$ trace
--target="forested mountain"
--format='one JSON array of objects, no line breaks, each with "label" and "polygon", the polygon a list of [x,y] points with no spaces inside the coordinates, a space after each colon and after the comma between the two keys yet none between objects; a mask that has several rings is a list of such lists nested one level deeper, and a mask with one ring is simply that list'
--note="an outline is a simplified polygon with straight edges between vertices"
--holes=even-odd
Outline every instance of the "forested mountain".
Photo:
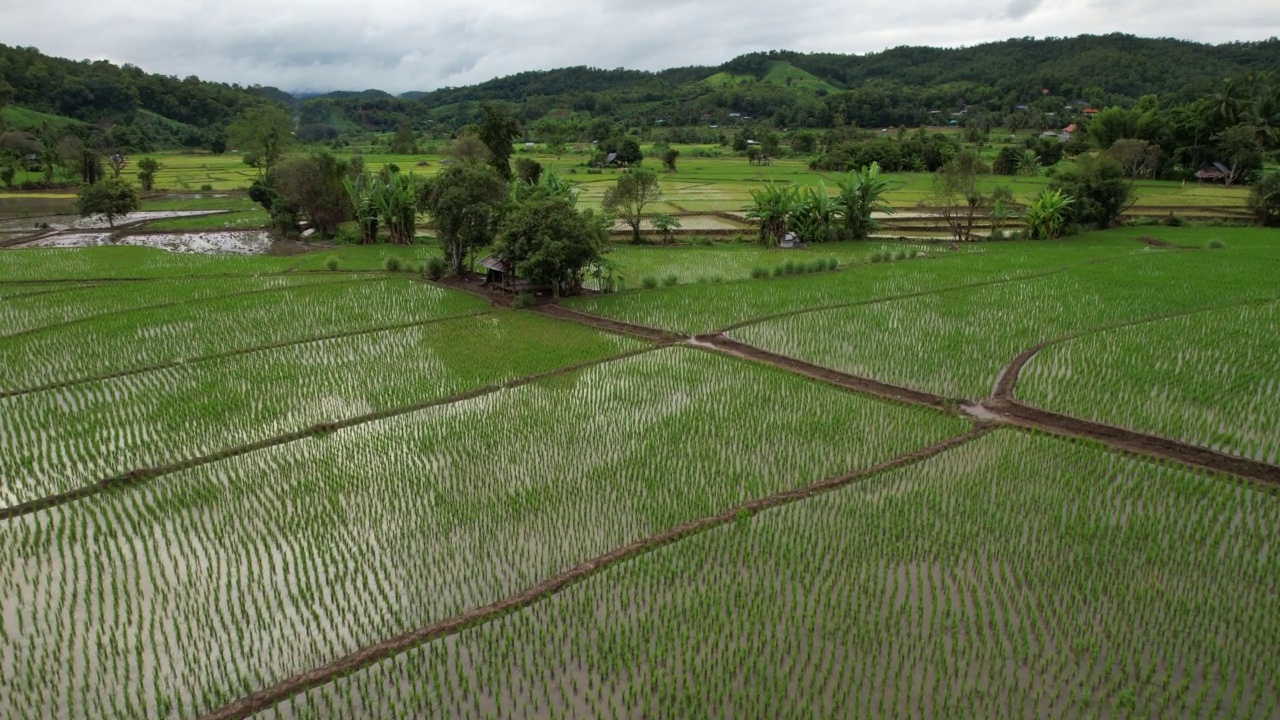
[{"label": "forested mountain", "polygon": [[1025,104],[1049,113],[1067,103],[1131,106],[1145,95],[1159,95],[1164,102],[1183,102],[1216,90],[1224,80],[1280,68],[1280,40],[1212,45],[1172,39],[1152,39],[1116,34],[1067,38],[1020,38],[963,48],[902,47],[865,55],[776,51],[743,55],[716,67],[684,67],[657,72],[581,67],[524,72],[471,86],[405,94],[398,98],[336,93],[305,102],[325,105],[308,115],[313,122],[332,124],[334,132],[356,126],[374,130],[391,130],[406,118],[425,127],[455,128],[476,119],[480,102],[494,100],[514,103],[521,118],[529,124],[551,113],[584,113],[631,125],[687,126],[725,121],[730,112],[773,121],[774,125],[828,127],[844,122],[865,127],[927,123],[931,114],[970,108],[1004,112]]},{"label": "forested mountain", "polygon": [[716,67],[684,67],[655,72],[581,67],[524,72],[467,87],[392,95],[373,89],[298,98],[271,87],[247,87],[146,73],[135,66],[47,57],[32,48],[0,46],[0,101],[31,111],[70,118],[116,134],[113,144],[140,150],[175,145],[220,149],[225,126],[242,109],[263,102],[278,102],[294,109],[299,140],[330,140],[352,131],[392,131],[407,122],[420,131],[445,136],[478,119],[482,102],[496,100],[512,103],[517,117],[530,129],[554,127],[560,139],[595,138],[615,126],[685,128],[683,138],[705,140],[706,127],[750,118],[777,128],[918,126],[943,120],[960,111],[1027,112],[1032,118],[1052,117],[1065,106],[1132,107],[1144,96],[1157,95],[1163,105],[1183,103],[1216,91],[1225,80],[1280,68],[1280,40],[1216,45],[1115,34],[1069,38],[1023,38],[953,49],[902,47],[864,55],[775,51],[743,55]]},{"label": "forested mountain", "polygon": [[253,88],[203,81],[194,76],[183,79],[145,72],[133,65],[118,66],[106,61],[75,61],[44,55],[34,48],[0,46],[0,90],[12,105],[75,120],[117,135],[113,143],[122,147],[143,148],[178,145],[212,146],[232,118],[246,107],[288,96],[273,88]]}]

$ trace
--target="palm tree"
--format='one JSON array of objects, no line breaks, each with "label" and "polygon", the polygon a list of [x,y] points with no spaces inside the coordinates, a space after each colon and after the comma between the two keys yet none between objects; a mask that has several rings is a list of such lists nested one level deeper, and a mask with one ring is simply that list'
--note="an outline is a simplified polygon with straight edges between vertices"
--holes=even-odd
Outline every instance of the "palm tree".
[{"label": "palm tree", "polygon": [[892,214],[893,209],[881,200],[889,188],[890,182],[881,176],[881,169],[878,163],[874,163],[859,170],[847,173],[836,180],[839,192],[835,201],[839,215],[843,218],[845,231],[850,239],[865,239],[874,231],[880,228],[880,223],[873,218],[875,213]]}]

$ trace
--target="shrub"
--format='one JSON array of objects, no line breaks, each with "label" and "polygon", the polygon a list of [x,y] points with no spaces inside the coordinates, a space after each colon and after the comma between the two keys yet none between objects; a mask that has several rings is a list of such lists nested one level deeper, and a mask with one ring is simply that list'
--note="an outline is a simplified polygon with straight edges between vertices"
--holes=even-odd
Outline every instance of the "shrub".
[{"label": "shrub", "polygon": [[526,309],[532,307],[535,303],[535,298],[530,292],[521,292],[513,299],[512,307],[516,309]]},{"label": "shrub", "polygon": [[814,259],[809,265],[809,272],[820,272],[827,269],[827,261],[820,259]]},{"label": "shrub", "polygon": [[900,261],[906,258],[906,252],[899,250],[894,253],[892,259],[895,261]]},{"label": "shrub", "polygon": [[339,260],[335,257],[330,257],[326,262],[326,268],[330,271],[337,271],[339,268]]},{"label": "shrub", "polygon": [[1208,247],[1211,249],[1223,249],[1226,247],[1221,240],[1215,239],[1208,242]]},{"label": "shrub", "polygon": [[211,192],[215,188],[210,184],[204,184],[199,188],[203,192]]},{"label": "shrub", "polygon": [[658,282],[656,278],[652,276],[645,276],[642,280],[642,287],[646,289],[653,289],[658,286]]},{"label": "shrub", "polygon": [[447,269],[447,265],[443,257],[437,256],[432,256],[427,261],[424,267],[425,275],[432,280],[438,280],[443,277]]},{"label": "shrub", "polygon": [[663,285],[668,287],[676,285],[679,281],[677,276],[674,274],[669,274],[663,278],[662,283]]},{"label": "shrub", "polygon": [[400,272],[403,268],[402,262],[400,258],[396,256],[389,256],[384,259],[383,266],[385,271],[390,272]]},{"label": "shrub", "polygon": [[772,274],[775,278],[783,275],[785,271],[783,266],[780,265],[773,268]]},{"label": "shrub", "polygon": [[783,269],[785,274],[794,274],[797,272],[797,268],[796,263],[792,260],[788,260],[783,264]]},{"label": "shrub", "polygon": [[839,266],[839,262],[837,258],[833,257],[827,259],[826,264],[827,270],[836,270]]},{"label": "shrub", "polygon": [[870,261],[873,263],[878,263],[883,262],[886,258],[886,254],[881,252],[874,252],[870,257]]},{"label": "shrub", "polygon": [[751,278],[756,279],[765,278],[769,276],[770,274],[768,270],[762,267],[757,266],[752,268],[751,273]]},{"label": "shrub", "polygon": [[1161,221],[1164,226],[1171,227],[1180,227],[1186,223],[1181,217],[1177,216],[1171,212]]}]

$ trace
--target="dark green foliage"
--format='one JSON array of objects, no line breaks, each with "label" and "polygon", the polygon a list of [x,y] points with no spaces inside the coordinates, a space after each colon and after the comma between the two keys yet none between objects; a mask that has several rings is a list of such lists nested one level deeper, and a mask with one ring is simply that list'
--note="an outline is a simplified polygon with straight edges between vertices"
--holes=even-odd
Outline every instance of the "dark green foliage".
[{"label": "dark green foliage", "polygon": [[512,179],[510,160],[513,150],[513,141],[521,135],[521,127],[511,108],[504,103],[486,102],[482,108],[483,119],[479,128],[478,135],[491,154],[490,162],[503,180],[508,181]]},{"label": "dark green foliage", "polygon": [[543,173],[543,166],[537,161],[527,158],[518,158],[516,164],[516,173],[517,177],[520,181],[530,185],[537,185],[539,182]]},{"label": "dark green foliage", "polygon": [[992,164],[992,173],[999,175],[1016,175],[1018,174],[1023,155],[1019,148],[1012,146],[1005,146],[1001,148]]},{"label": "dark green foliage", "polygon": [[335,257],[330,257],[326,262],[326,268],[330,271],[337,271],[339,268],[339,260]]},{"label": "dark green foliage", "polygon": [[645,276],[642,280],[642,287],[646,289],[654,289],[658,287],[658,281],[656,277],[652,276]]},{"label": "dark green foliage", "polygon": [[442,247],[450,261],[454,274],[462,274],[466,256],[475,249],[489,244],[494,238],[505,207],[508,193],[507,185],[493,166],[476,163],[465,163],[447,168],[437,176],[420,184],[418,191],[418,210],[430,216],[437,229]]},{"label": "dark green foliage", "polygon": [[556,295],[571,294],[581,289],[584,276],[602,261],[601,253],[607,238],[606,226],[590,211],[578,211],[571,200],[539,186],[531,190],[506,215],[501,224],[494,252],[511,264],[517,276],[536,285],[549,286]]},{"label": "dark green foliage", "polygon": [[448,265],[443,257],[432,255],[427,261],[424,267],[424,272],[427,277],[432,280],[440,280],[448,270]]},{"label": "dark green foliage", "polygon": [[339,225],[352,217],[352,207],[343,184],[347,169],[345,164],[339,161],[327,152],[322,151],[303,157],[292,157],[280,163],[271,173],[269,181],[277,196],[278,201],[288,207],[291,214],[307,219],[317,233],[326,239],[336,235]]},{"label": "dark green foliage", "polygon": [[383,264],[384,270],[393,273],[402,271],[403,267],[401,259],[397,256],[392,255],[385,258]]},{"label": "dark green foliage", "polygon": [[1264,174],[1253,187],[1248,201],[1249,207],[1257,224],[1268,227],[1280,227],[1280,172],[1272,172]]},{"label": "dark green foliage", "polygon": [[106,217],[110,226],[114,227],[114,219],[138,210],[141,206],[135,190],[128,182],[120,178],[106,178],[83,187],[77,197],[76,206],[78,214],[82,216],[101,215]]},{"label": "dark green foliage", "polygon": [[1131,206],[1134,198],[1134,189],[1122,166],[1114,159],[1106,155],[1084,155],[1079,158],[1076,165],[1061,172],[1049,187],[1049,191],[1060,190],[1063,196],[1071,199],[1069,218],[1074,223],[1095,225],[1100,228],[1110,228],[1123,212]]},{"label": "dark green foliage", "polygon": [[139,160],[137,164],[139,170],[137,176],[144,191],[151,191],[154,187],[155,178],[158,172],[163,168],[163,164],[159,160],[149,157],[144,157]]},{"label": "dark green foliage", "polygon": [[395,154],[417,154],[419,151],[416,135],[413,130],[411,121],[404,119],[399,124],[396,133],[389,146],[390,151]]},{"label": "dark green foliage", "polygon": [[536,301],[534,295],[528,292],[520,292],[513,300],[512,307],[517,310],[530,308],[534,306]]}]

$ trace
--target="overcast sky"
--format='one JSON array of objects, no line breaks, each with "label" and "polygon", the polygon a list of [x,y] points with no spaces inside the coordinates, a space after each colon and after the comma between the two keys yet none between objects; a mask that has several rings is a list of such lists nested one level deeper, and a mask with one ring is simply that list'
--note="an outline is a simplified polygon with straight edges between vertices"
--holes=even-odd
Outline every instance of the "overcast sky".
[{"label": "overcast sky", "polygon": [[0,0],[0,43],[36,47],[48,54],[135,64],[150,72],[249,84],[273,85],[289,91],[376,88],[393,92],[465,85],[524,70],[583,65],[654,70],[687,65],[716,65],[746,52],[774,49],[865,53],[902,45],[959,46],[1021,36],[1063,36],[1117,32],[1215,42],[1258,40],[1280,35],[1280,3],[1275,0],[951,0],[801,0],[794,2],[747,0],[499,0],[487,3],[470,0]]}]

